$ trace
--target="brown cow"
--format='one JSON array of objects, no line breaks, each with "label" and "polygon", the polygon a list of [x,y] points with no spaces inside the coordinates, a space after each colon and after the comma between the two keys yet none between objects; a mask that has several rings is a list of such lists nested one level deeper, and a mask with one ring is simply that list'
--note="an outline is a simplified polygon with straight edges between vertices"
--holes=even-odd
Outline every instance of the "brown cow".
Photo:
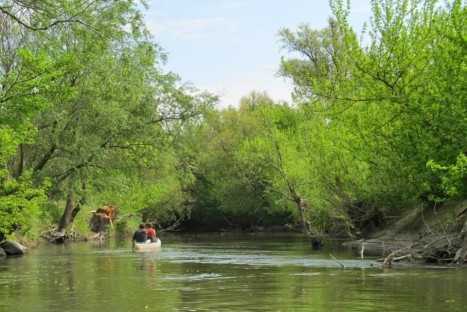
[{"label": "brown cow", "polygon": [[93,232],[98,233],[99,239],[103,239],[107,231],[109,225],[113,227],[113,221],[115,220],[118,210],[116,206],[100,206],[96,211],[92,211],[92,217],[89,223],[89,229]]}]

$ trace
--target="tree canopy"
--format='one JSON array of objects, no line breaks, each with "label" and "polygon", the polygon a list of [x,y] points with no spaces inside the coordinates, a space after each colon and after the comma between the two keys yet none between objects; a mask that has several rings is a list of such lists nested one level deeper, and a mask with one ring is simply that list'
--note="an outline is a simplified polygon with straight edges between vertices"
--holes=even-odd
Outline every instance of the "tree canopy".
[{"label": "tree canopy", "polygon": [[452,0],[442,4],[435,0],[394,0],[372,1],[372,17],[360,35],[349,24],[350,2],[330,0],[333,15],[324,29],[314,29],[308,24],[279,31],[281,47],[287,54],[281,60],[279,74],[293,82],[293,103],[275,102],[267,94],[254,91],[234,106],[216,110],[217,96],[198,90],[175,74],[162,70],[167,56],[143,24],[142,2],[127,0],[72,1],[2,0],[0,6],[0,240],[9,235],[30,231],[30,219],[52,221],[56,231],[65,235],[81,209],[91,210],[98,205],[117,205],[122,214],[156,222],[161,228],[179,224],[192,229],[302,229],[314,244],[320,245],[325,233],[349,235],[357,231],[370,231],[384,222],[384,216],[402,215],[411,209],[430,206],[467,196],[466,87],[466,9],[461,0]]}]

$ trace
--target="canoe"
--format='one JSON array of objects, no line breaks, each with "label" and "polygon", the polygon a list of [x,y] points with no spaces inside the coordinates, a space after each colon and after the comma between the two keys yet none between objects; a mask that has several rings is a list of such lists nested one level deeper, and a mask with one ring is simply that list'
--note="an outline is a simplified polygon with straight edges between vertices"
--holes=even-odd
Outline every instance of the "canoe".
[{"label": "canoe", "polygon": [[161,246],[161,240],[159,239],[158,238],[157,242],[149,243],[135,243],[134,248],[135,251],[138,252],[143,252],[156,250],[160,248]]}]

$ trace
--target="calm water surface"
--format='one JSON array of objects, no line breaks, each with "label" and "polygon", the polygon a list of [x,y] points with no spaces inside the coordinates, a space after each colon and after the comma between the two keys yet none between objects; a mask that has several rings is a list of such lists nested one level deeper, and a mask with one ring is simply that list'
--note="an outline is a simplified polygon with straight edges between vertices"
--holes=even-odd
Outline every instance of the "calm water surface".
[{"label": "calm water surface", "polygon": [[[386,311],[467,311],[467,268],[397,264],[391,270],[380,270],[380,264],[370,259],[360,260],[358,256],[342,248],[338,242],[330,242],[325,250],[313,251],[301,235],[249,235],[219,234],[186,235],[164,235],[162,247],[158,252],[132,253],[129,241],[114,241],[101,245],[94,243],[85,243],[40,247],[21,257],[0,258],[0,311],[97,311],[101,312],[138,311],[376,311],[382,309]],[[332,254],[345,268],[333,259]]]}]

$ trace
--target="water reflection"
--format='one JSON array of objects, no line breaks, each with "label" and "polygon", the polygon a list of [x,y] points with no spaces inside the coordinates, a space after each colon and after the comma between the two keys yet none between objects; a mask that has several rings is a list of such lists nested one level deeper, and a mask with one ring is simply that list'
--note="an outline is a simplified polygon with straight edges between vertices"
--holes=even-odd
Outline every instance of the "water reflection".
[{"label": "water reflection", "polygon": [[[257,236],[183,236],[164,237],[164,245],[160,250],[144,253],[133,253],[127,241],[115,241],[103,245],[87,243],[45,247],[34,250],[24,257],[0,260],[0,311],[118,311],[372,311],[383,308],[388,311],[464,311],[467,306],[464,294],[467,270],[460,268],[420,267],[412,264],[398,265],[393,269],[384,271],[371,259],[362,260],[336,245],[331,245],[325,250],[318,252],[311,250],[306,241],[300,237],[288,236],[281,237]],[[332,259],[331,253],[340,263]]]},{"label": "water reflection", "polygon": [[135,260],[134,263],[141,270],[146,270],[153,273],[155,272],[156,268],[157,251],[152,251],[154,252],[146,252],[134,253]]}]

